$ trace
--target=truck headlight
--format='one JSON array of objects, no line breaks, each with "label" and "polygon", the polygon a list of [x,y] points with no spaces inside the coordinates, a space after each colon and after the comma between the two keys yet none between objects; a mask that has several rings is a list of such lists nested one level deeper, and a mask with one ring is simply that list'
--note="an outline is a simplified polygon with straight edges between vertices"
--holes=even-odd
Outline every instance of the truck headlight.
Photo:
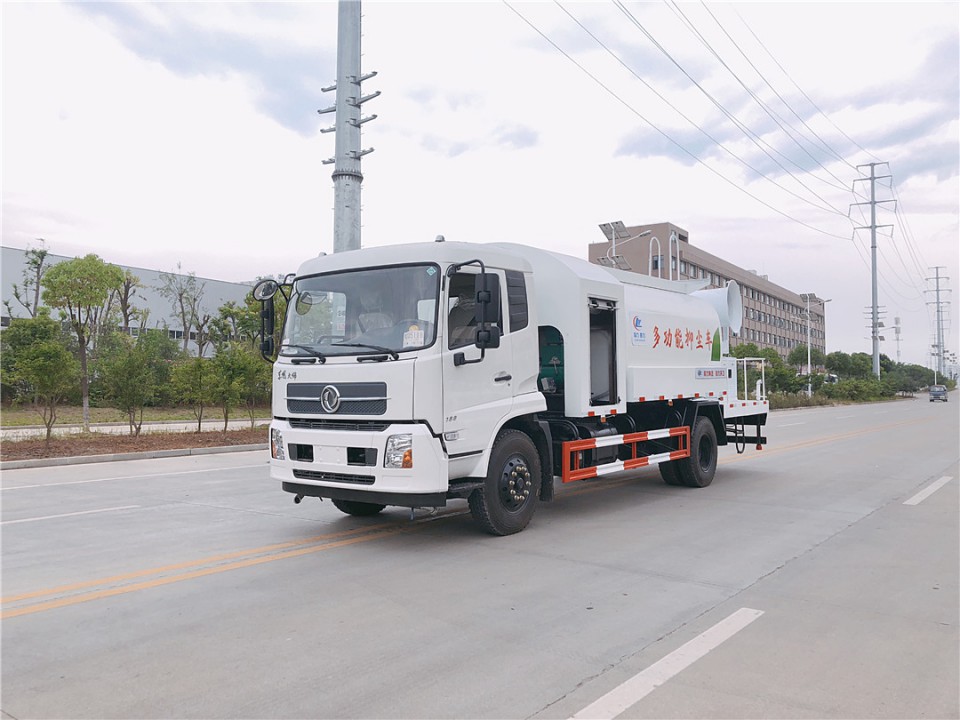
[{"label": "truck headlight", "polygon": [[280,430],[271,428],[270,435],[271,457],[278,460],[286,460],[282,434]]},{"label": "truck headlight", "polygon": [[384,457],[384,468],[413,468],[412,445],[412,434],[390,435],[387,440]]}]

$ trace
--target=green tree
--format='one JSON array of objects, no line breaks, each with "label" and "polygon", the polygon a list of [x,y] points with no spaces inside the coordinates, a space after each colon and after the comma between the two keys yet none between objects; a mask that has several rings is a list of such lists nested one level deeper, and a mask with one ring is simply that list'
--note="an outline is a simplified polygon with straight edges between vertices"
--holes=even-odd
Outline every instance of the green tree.
[{"label": "green tree", "polygon": [[43,300],[49,307],[61,309],[77,337],[80,363],[80,378],[83,412],[83,431],[89,431],[89,388],[88,351],[97,316],[112,292],[116,291],[123,283],[123,272],[116,266],[106,263],[94,253],[84,257],[62,262],[48,269],[43,279]]},{"label": "green tree", "polygon": [[834,351],[827,355],[825,361],[825,366],[828,371],[837,375],[841,378],[849,378],[852,374],[852,362],[849,355],[841,351]]},{"label": "green tree", "polygon": [[211,401],[211,387],[213,376],[209,360],[200,357],[184,359],[175,365],[172,374],[172,383],[175,391],[181,402],[189,406],[198,422],[197,432],[202,431],[202,422],[205,410]]},{"label": "green tree", "polygon": [[851,378],[866,379],[873,377],[872,360],[872,356],[866,353],[858,352],[860,353],[853,353],[850,357],[850,363],[849,374]]},{"label": "green tree", "polygon": [[12,401],[22,400],[23,388],[19,387],[12,374],[14,364],[24,351],[36,343],[43,341],[57,341],[66,346],[68,345],[68,339],[64,334],[59,323],[49,317],[49,308],[41,307],[36,317],[26,318],[12,318],[9,326],[0,335],[0,383],[2,383],[2,396],[5,401]]},{"label": "green tree", "polygon": [[53,426],[57,417],[57,408],[76,385],[80,370],[77,362],[71,353],[58,339],[39,339],[21,350],[13,361],[9,375],[12,382],[22,387],[23,391],[22,398],[36,410],[41,417],[46,429],[46,442],[50,441]]},{"label": "green tree", "polygon": [[230,412],[242,401],[247,377],[247,360],[249,356],[237,343],[229,343],[220,348],[212,360],[211,400],[220,406],[223,414],[224,422],[224,432],[228,427]]},{"label": "green tree", "polygon": [[154,397],[157,385],[157,379],[149,358],[143,347],[135,343],[125,336],[119,335],[121,342],[99,363],[106,396],[116,408],[124,412],[127,416],[131,435],[139,436],[143,422],[143,409]]},{"label": "green tree", "polygon": [[[787,358],[787,363],[797,368],[797,373],[806,374],[807,358],[807,344],[799,344],[792,349]],[[810,347],[810,360],[812,368],[825,367],[826,358],[823,353],[818,348]]]},{"label": "green tree", "polygon": [[185,355],[176,342],[165,330],[153,329],[145,329],[140,331],[137,340],[137,345],[144,351],[145,361],[150,367],[156,382],[156,390],[153,403],[164,406],[176,404],[176,396],[172,381],[173,371],[177,363],[185,359]]}]

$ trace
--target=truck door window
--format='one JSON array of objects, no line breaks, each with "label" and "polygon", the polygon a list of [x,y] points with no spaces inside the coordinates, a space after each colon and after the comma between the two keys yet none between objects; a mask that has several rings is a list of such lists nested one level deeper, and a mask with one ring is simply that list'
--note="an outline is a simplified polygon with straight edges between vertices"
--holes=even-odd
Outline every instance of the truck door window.
[{"label": "truck door window", "polygon": [[[448,316],[447,328],[448,336],[448,348],[452,349],[474,344],[477,325],[476,320],[475,273],[456,273],[450,279],[449,285]],[[496,324],[502,331],[502,315],[497,307]],[[491,274],[490,280],[498,283],[498,276]]]}]

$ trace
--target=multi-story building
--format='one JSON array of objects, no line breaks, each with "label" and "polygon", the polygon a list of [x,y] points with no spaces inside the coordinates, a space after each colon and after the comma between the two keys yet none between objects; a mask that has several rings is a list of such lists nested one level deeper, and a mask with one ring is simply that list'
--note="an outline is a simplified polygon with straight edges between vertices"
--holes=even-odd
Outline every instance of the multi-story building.
[{"label": "multi-story building", "polygon": [[665,278],[706,281],[709,287],[724,287],[729,280],[735,280],[740,287],[744,309],[743,324],[740,332],[731,336],[731,346],[753,342],[759,348],[772,348],[785,360],[794,347],[807,345],[809,312],[810,347],[826,354],[825,309],[826,302],[814,293],[799,294],[778,285],[754,270],[746,270],[690,244],[688,231],[670,223],[663,223],[625,227],[622,223],[600,225],[608,240],[589,244],[588,259],[593,262]]}]

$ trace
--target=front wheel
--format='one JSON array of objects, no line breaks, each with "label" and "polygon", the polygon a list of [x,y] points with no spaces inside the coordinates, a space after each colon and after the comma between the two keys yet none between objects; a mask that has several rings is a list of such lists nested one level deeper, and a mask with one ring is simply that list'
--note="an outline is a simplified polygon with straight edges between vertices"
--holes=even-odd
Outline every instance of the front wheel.
[{"label": "front wheel", "polygon": [[495,441],[483,489],[473,490],[468,499],[473,518],[490,534],[502,536],[522,531],[529,523],[535,511],[541,485],[541,463],[535,445],[527,435],[517,430],[508,429],[500,432]]},{"label": "front wheel", "polygon": [[716,470],[718,450],[716,431],[711,421],[705,417],[698,417],[695,421],[691,435],[690,448],[691,456],[679,462],[679,474],[683,484],[689,487],[702,488],[711,484]]},{"label": "front wheel", "polygon": [[386,506],[379,504],[355,501],[333,499],[332,502],[340,511],[353,516],[364,517],[376,515],[382,511]]}]

